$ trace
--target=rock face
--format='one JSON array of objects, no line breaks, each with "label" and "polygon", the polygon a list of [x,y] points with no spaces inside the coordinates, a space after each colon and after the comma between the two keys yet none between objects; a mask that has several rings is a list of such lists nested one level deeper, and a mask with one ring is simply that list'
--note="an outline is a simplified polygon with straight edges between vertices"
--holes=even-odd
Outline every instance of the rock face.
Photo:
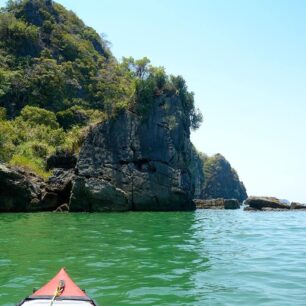
[{"label": "rock face", "polygon": [[243,202],[247,197],[246,188],[245,190],[244,184],[240,181],[236,171],[232,168],[228,161],[220,154],[217,154],[211,157],[204,157],[204,172],[205,180],[203,188],[200,197],[202,199],[214,199],[219,198],[232,199],[236,199],[240,202]]},{"label": "rock face", "polygon": [[70,198],[72,186],[72,182],[75,176],[74,173],[74,169],[68,169],[70,170],[62,169],[54,169],[53,172],[53,176],[50,177],[47,182],[46,190],[50,193],[52,193],[56,195],[57,202],[56,203],[56,207],[57,207],[64,204],[68,205]]},{"label": "rock face", "polygon": [[70,210],[75,211],[111,211],[144,210],[162,211],[173,210],[191,210],[196,208],[192,201],[195,187],[195,180],[192,176],[191,172],[193,153],[190,138],[189,127],[183,120],[181,100],[176,96],[172,97],[161,97],[157,99],[145,118],[129,111],[122,112],[116,118],[98,125],[90,131],[81,150],[77,166],[77,176],[74,181],[70,203]]},{"label": "rock face", "polygon": [[27,174],[23,171],[18,169],[13,169],[9,168],[2,164],[0,164],[0,212],[12,212],[27,211],[31,206],[34,207],[41,202],[42,198],[41,189],[42,185],[44,184],[42,180],[31,174]]},{"label": "rock face", "polygon": [[194,200],[196,204],[197,209],[239,209],[240,207],[240,205],[237,199],[229,199],[217,198],[219,199],[200,200],[198,199]]},{"label": "rock face", "polygon": [[205,179],[204,176],[204,170],[203,172],[204,167],[204,163],[202,159],[201,158],[200,153],[197,152],[195,147],[192,145],[191,163],[190,164],[189,169],[192,175],[193,180],[193,184],[195,188],[194,193],[194,199],[199,199],[201,198],[201,194]]},{"label": "rock face", "polygon": [[72,172],[58,171],[55,176],[51,177],[47,183],[33,173],[17,168],[10,168],[0,163],[0,212],[23,212],[46,211],[52,211],[62,204],[68,202],[71,189],[71,183],[73,175]]}]

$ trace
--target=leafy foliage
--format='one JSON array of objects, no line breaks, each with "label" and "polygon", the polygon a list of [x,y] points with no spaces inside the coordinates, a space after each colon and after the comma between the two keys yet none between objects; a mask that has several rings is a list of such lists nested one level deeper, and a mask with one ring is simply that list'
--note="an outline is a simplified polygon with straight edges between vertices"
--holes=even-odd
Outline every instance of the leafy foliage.
[{"label": "leafy foliage", "polygon": [[67,10],[61,5],[50,0],[10,0],[0,12],[0,160],[17,165],[22,165],[44,175],[45,158],[59,149],[77,151],[88,126],[115,116],[122,110],[127,109],[135,111],[144,118],[160,95],[179,96],[184,106],[184,118],[187,127],[197,128],[202,120],[201,114],[195,109],[193,93],[188,92],[186,84],[182,77],[168,76],[163,67],[153,67],[147,57],[142,59],[124,58],[120,64],[111,54],[108,42],[97,34],[93,29],[87,26],[72,12]]},{"label": "leafy foliage", "polygon": [[56,119],[56,117],[54,113],[37,107],[29,106],[25,106],[22,110],[20,114],[20,119],[26,122],[31,126],[43,125],[49,127],[53,129],[55,129],[59,128],[59,125]]},{"label": "leafy foliage", "polygon": [[7,13],[1,14],[0,23],[0,35],[1,47],[18,56],[37,55],[39,52],[39,31],[37,27],[18,19],[14,15]]},{"label": "leafy foliage", "polygon": [[78,106],[74,106],[66,110],[56,113],[56,118],[59,123],[65,130],[69,130],[75,126],[85,126],[89,124],[93,124],[106,120],[107,117],[105,113],[101,111],[97,110],[88,109],[88,110],[82,108]]},{"label": "leafy foliage", "polygon": [[0,161],[9,163],[13,165],[23,166],[45,177],[49,174],[45,170],[45,162],[47,157],[57,151],[68,151],[73,153],[78,151],[82,141],[86,129],[75,126],[67,131],[60,128],[54,113],[46,110],[35,107],[26,106],[22,111],[20,115],[13,120],[7,120],[1,116],[0,123]]},{"label": "leafy foliage", "polygon": [[22,1],[10,1],[0,14],[0,105],[7,108],[9,117],[15,117],[25,105],[38,106],[56,112],[65,110],[73,106],[80,106],[86,109],[99,109],[113,115],[117,107],[125,107],[130,102],[134,92],[134,82],[121,68],[111,54],[106,43],[92,28],[88,27],[72,12],[68,11],[60,5],[51,1],[39,0],[24,0]]},{"label": "leafy foliage", "polygon": [[150,60],[145,57],[139,60],[136,60],[131,57],[128,58],[123,58],[122,67],[135,79],[136,89],[136,94],[134,107],[138,113],[143,114],[149,112],[154,102],[156,97],[164,95],[168,96],[172,96],[174,95],[179,96],[183,106],[185,123],[189,129],[189,127],[195,130],[199,127],[203,120],[200,110],[195,108],[194,101],[194,92],[189,92],[185,81],[182,76],[167,75],[163,67],[155,67],[150,64]]},{"label": "leafy foliage", "polygon": [[10,165],[14,166],[21,167],[29,171],[33,172],[38,175],[42,178],[46,180],[48,179],[48,178],[51,174],[51,172],[47,171],[44,170],[39,163],[39,160],[27,157],[28,156],[20,155],[14,155],[10,161]]}]

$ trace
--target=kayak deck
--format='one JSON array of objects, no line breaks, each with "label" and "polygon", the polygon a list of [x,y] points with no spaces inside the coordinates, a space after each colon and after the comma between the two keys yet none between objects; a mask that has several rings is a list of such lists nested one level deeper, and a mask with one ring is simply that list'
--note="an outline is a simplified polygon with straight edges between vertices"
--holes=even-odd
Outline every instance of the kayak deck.
[{"label": "kayak deck", "polygon": [[[62,300],[64,301],[55,300],[52,305],[53,306],[92,306],[94,305],[90,302],[86,301],[76,301]],[[21,305],[24,306],[50,306],[50,300],[28,300],[30,301],[26,301]]]}]

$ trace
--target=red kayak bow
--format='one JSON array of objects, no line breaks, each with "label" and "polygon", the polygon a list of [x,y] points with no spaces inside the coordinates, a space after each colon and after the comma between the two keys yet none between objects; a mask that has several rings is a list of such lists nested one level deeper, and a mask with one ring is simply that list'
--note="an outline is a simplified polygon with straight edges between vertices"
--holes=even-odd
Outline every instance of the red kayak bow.
[{"label": "red kayak bow", "polygon": [[67,301],[73,301],[73,305],[81,305],[88,306],[92,305],[94,306],[98,306],[89,296],[74,283],[67,273],[63,267],[55,277],[51,279],[48,283],[36,291],[31,295],[22,301],[18,306],[22,306],[23,305],[27,306],[34,305],[66,305]]},{"label": "red kayak bow", "polygon": [[64,281],[64,287],[62,293],[58,296],[65,297],[85,297],[87,296],[72,280],[67,273],[64,268],[62,268],[55,277],[48,282],[48,283],[38,290],[32,295],[32,297],[39,296],[52,296],[54,295],[60,281]]}]

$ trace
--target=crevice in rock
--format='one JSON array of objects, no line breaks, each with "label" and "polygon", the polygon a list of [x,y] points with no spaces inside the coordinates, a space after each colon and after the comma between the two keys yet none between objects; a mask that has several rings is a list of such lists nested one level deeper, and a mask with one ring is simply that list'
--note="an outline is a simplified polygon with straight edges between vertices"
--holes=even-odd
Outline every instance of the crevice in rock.
[{"label": "crevice in rock", "polygon": [[169,131],[170,129],[168,125],[168,123],[164,122],[159,122],[158,121],[157,126],[165,129]]},{"label": "crevice in rock", "polygon": [[134,212],[135,208],[134,195],[134,176],[132,172],[131,181],[131,190],[132,188],[131,193],[131,210],[133,210]]},{"label": "crevice in rock", "polygon": [[58,203],[59,207],[60,205],[69,203],[70,198],[72,190],[72,182],[71,180],[59,194],[58,192]]},{"label": "crevice in rock", "polygon": [[155,166],[146,159],[139,159],[141,160],[137,160],[133,161],[134,164],[136,169],[141,172],[147,172],[152,173],[156,172],[156,170]]},{"label": "crevice in rock", "polygon": [[124,165],[128,165],[133,164],[136,170],[140,171],[141,172],[147,172],[152,173],[156,172],[156,168],[152,163],[152,161],[150,161],[147,159],[138,159],[136,160],[130,160],[124,161],[126,160],[120,160],[119,163],[121,166]]}]

